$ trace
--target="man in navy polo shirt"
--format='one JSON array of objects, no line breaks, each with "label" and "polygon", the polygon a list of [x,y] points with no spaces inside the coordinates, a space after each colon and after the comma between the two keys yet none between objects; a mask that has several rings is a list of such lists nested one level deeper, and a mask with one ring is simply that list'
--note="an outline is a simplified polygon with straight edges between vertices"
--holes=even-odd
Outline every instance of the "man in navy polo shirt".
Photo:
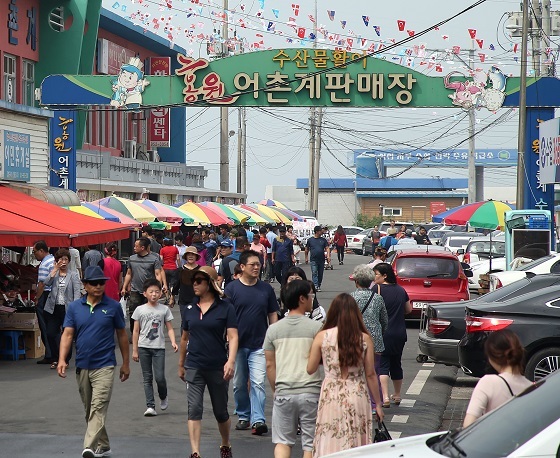
[{"label": "man in navy polo shirt", "polygon": [[[261,264],[258,252],[247,250],[241,254],[239,261],[242,271],[241,277],[228,284],[225,289],[225,293],[232,303],[236,313],[238,324],[239,346],[237,353],[233,383],[234,399],[239,420],[234,429],[239,430],[246,430],[251,428],[252,434],[261,435],[268,432],[264,411],[266,399],[265,383],[266,377],[266,363],[263,344],[268,326],[278,320],[278,303],[272,285],[259,280]],[[247,387],[250,378],[250,392]]]},{"label": "man in navy polo shirt", "polygon": [[279,284],[282,284],[285,275],[287,271],[295,262],[295,258],[293,252],[293,241],[286,236],[287,229],[284,225],[279,228],[279,236],[273,241],[272,250],[272,261],[274,265],[274,273]]},{"label": "man in navy polo shirt", "polygon": [[85,269],[83,281],[86,295],[68,305],[64,322],[64,331],[61,339],[59,359],[57,370],[60,377],[66,378],[66,357],[75,338],[76,344],[76,377],[81,398],[85,408],[87,427],[84,442],[83,458],[105,457],[111,454],[109,440],[105,427],[105,421],[112,390],[116,362],[114,336],[116,332],[123,361],[119,377],[121,381],[127,380],[130,374],[129,361],[129,344],[125,328],[126,324],[120,303],[104,295],[106,278],[100,266],[90,266]]}]

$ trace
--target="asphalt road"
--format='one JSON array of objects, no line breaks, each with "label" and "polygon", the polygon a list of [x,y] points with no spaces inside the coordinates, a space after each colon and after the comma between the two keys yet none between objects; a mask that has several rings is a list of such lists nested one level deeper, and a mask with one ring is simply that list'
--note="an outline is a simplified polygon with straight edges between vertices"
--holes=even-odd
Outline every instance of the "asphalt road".
[{"label": "asphalt road", "polygon": [[[81,456],[83,436],[85,429],[84,414],[71,364],[68,379],[62,379],[48,366],[35,364],[35,360],[19,361],[0,361],[0,456],[7,457]],[[166,359],[166,371],[169,390],[170,408],[164,412],[158,411],[158,417],[144,418],[145,404],[140,365],[132,362],[130,379],[123,383],[116,381],[109,410],[107,425],[114,457],[167,457],[190,456],[190,449],[187,432],[187,410],[185,385],[177,376],[176,369],[178,356],[168,349]],[[408,340],[403,357],[404,380],[402,404],[386,409],[386,423],[394,439],[438,430],[456,377],[456,369],[432,364],[416,363],[418,324],[408,325]],[[325,272],[325,278],[318,299],[326,309],[337,293],[353,291],[353,284],[347,279],[354,266],[365,262],[368,258],[348,253],[344,266],[334,265],[334,270]],[[231,431],[234,456],[273,457],[273,446],[269,434],[261,437],[251,435],[250,431]],[[219,436],[207,395],[203,422],[201,455],[205,458],[218,455]],[[266,413],[270,427],[271,399],[268,395]],[[175,308],[175,326],[177,335],[179,313]],[[230,405],[233,412],[233,396],[230,394]],[[301,456],[296,444],[295,456]],[[304,269],[310,275],[309,267],[304,265]],[[238,420],[232,415],[232,424]]]}]

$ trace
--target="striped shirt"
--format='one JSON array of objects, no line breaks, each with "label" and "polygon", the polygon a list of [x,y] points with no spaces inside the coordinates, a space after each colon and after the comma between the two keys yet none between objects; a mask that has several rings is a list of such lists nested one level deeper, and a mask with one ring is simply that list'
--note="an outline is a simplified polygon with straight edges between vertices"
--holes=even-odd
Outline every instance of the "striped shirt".
[{"label": "striped shirt", "polygon": [[[44,257],[39,266],[38,271],[38,283],[42,282],[44,283],[47,278],[54,267],[54,255],[49,254]],[[43,291],[51,291],[51,286],[45,286]]]}]

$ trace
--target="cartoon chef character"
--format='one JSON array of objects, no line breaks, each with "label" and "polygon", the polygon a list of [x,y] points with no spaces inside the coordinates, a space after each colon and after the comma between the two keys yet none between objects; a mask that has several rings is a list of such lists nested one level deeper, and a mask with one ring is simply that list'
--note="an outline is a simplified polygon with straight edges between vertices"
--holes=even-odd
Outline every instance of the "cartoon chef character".
[{"label": "cartoon chef character", "polygon": [[143,65],[139,58],[134,57],[129,59],[128,63],[122,65],[117,79],[112,81],[112,89],[113,93],[110,104],[115,107],[120,107],[125,106],[128,108],[135,109],[139,108],[142,103],[142,93],[151,82],[144,79],[142,70]]}]

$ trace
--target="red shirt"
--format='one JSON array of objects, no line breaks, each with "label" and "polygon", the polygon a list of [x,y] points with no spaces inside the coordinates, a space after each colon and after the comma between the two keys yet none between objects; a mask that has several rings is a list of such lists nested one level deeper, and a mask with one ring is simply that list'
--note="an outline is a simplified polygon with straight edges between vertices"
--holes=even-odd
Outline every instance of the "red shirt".
[{"label": "red shirt", "polygon": [[336,231],[333,242],[336,244],[336,245],[341,247],[348,246],[347,239],[345,234],[340,234],[337,232]]},{"label": "red shirt", "polygon": [[162,259],[162,266],[164,270],[172,270],[177,269],[177,257],[179,252],[176,246],[170,245],[172,246],[165,246],[161,248],[160,252],[160,256]]},{"label": "red shirt", "polygon": [[105,294],[115,300],[120,301],[120,276],[122,272],[122,266],[120,262],[116,259],[111,257],[107,257],[103,259],[104,266],[103,271],[105,275],[110,278],[107,280],[105,288]]}]

